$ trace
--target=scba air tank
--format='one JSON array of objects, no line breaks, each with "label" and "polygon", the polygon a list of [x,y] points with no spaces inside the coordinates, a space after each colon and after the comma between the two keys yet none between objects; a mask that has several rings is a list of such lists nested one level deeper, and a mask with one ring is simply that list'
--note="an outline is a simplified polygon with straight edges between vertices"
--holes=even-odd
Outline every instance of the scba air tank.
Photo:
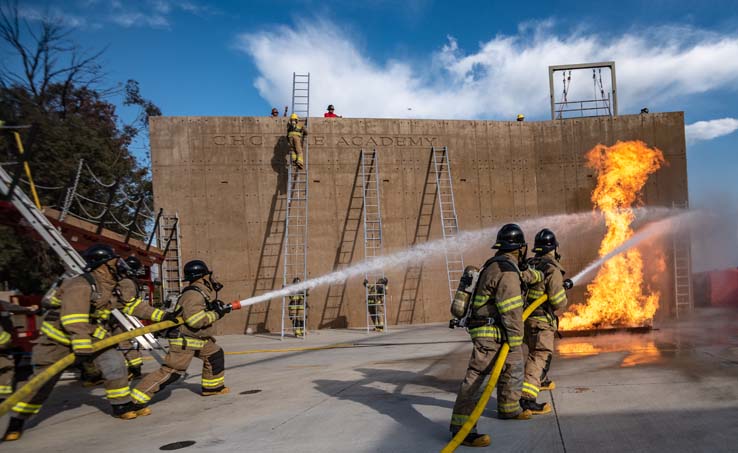
[{"label": "scba air tank", "polygon": [[455,293],[451,306],[451,314],[456,318],[463,318],[467,313],[472,295],[474,292],[479,275],[479,269],[474,266],[467,266],[465,269],[460,281],[459,285]]}]

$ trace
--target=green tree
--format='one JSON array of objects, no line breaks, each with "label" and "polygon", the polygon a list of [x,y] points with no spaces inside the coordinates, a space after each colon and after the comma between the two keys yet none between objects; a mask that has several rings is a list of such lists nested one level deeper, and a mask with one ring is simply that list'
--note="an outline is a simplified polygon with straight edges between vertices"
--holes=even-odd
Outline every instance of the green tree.
[{"label": "green tree", "polygon": [[[140,165],[129,148],[136,135],[143,134],[146,140],[148,117],[162,114],[156,105],[142,96],[137,81],[129,80],[125,87],[103,88],[104,75],[100,61],[103,51],[84,51],[70,39],[73,32],[51,17],[32,23],[20,17],[17,2],[0,4],[0,45],[10,58],[4,58],[4,66],[0,71],[0,118],[8,124],[32,124],[34,128],[22,130],[22,136],[30,156],[29,162],[35,183],[48,189],[38,190],[42,204],[60,209],[64,202],[67,187],[74,181],[80,160],[84,158],[85,168],[76,191],[78,195],[70,211],[81,217],[98,217],[111,194],[113,202],[104,227],[120,232],[126,232],[123,226],[132,222],[137,198],[143,197],[148,206],[152,206],[152,188],[148,169]],[[6,281],[25,292],[38,292],[54,278],[59,265],[47,257],[53,254],[39,241],[19,234],[18,229],[5,227],[0,232],[0,282]],[[109,98],[122,95],[125,105],[138,106],[141,114],[130,124],[123,124]],[[19,157],[9,134],[3,134],[0,144],[0,159],[4,162],[18,161]],[[147,219],[139,217],[132,231],[146,231]]]}]

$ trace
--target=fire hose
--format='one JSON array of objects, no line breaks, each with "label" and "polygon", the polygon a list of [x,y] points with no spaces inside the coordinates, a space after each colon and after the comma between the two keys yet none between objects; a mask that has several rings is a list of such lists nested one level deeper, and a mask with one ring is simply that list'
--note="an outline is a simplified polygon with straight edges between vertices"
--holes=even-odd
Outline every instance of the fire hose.
[{"label": "fire hose", "polygon": [[[452,439],[441,451],[441,453],[451,453],[455,451],[471,431],[481,416],[486,406],[497,383],[509,352],[509,345],[506,341],[500,349],[487,385],[475,407],[468,419]],[[524,311],[522,316],[523,322],[527,319],[533,311],[547,300],[547,295],[544,294],[529,305]]]},{"label": "fire hose", "polygon": [[[42,372],[30,379],[23,387],[19,389],[4,401],[0,406],[0,417],[7,413],[15,404],[37,392],[46,382],[56,375],[64,371],[65,369],[74,364],[76,358],[75,354],[71,353],[50,366]],[[123,341],[132,339],[139,336],[179,326],[184,322],[183,318],[179,317],[172,321],[165,321],[143,327],[106,338],[96,342],[92,346],[93,353],[115,346]],[[240,302],[231,302],[230,306],[232,310],[237,310],[241,308]]]}]

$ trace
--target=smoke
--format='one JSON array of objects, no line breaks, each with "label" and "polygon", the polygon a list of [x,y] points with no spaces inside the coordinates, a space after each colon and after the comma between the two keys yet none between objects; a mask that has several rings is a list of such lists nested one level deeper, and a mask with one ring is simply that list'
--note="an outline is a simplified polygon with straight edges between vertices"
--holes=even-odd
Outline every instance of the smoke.
[{"label": "smoke", "polygon": [[693,207],[703,212],[701,224],[699,230],[693,230],[691,236],[693,273],[738,267],[738,196],[731,193],[713,193],[703,199],[694,201]]}]

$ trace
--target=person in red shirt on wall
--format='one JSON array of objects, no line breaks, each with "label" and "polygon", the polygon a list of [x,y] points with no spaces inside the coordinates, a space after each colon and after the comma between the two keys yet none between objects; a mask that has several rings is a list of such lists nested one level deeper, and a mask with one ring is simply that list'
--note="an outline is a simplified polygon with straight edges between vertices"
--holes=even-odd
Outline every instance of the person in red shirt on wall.
[{"label": "person in red shirt on wall", "polygon": [[335,114],[334,111],[335,110],[333,105],[329,105],[327,108],[328,111],[324,114],[324,117],[329,118],[342,118],[342,116],[338,115]]}]

